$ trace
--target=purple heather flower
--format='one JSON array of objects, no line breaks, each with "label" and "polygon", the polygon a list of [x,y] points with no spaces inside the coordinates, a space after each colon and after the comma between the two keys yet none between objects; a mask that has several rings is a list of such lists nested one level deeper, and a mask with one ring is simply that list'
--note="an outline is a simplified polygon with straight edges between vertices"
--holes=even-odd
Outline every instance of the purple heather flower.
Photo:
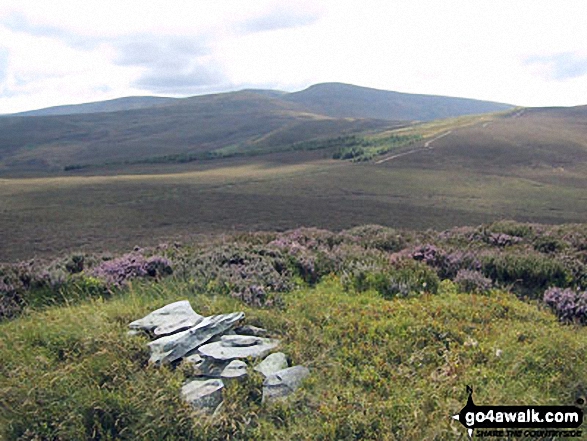
[{"label": "purple heather flower", "polygon": [[587,322],[587,292],[582,292],[575,291],[569,288],[564,289],[556,287],[551,287],[545,291],[543,299],[544,301],[562,321],[575,322],[586,324]]}]

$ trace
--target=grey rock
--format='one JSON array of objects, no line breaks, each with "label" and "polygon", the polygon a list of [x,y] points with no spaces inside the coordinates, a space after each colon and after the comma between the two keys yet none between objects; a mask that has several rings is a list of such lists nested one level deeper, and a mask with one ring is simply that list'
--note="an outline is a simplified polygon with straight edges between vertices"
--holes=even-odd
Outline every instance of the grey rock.
[{"label": "grey rock", "polygon": [[229,363],[229,361],[220,361],[209,358],[203,358],[200,354],[196,353],[191,355],[184,358],[184,362],[185,361],[193,365],[193,375],[200,376],[212,378],[220,378],[223,371]]},{"label": "grey rock", "polygon": [[246,377],[247,373],[247,364],[240,360],[233,360],[225,367],[220,376],[224,379],[240,379]]},{"label": "grey rock", "polygon": [[256,358],[265,356],[280,344],[278,340],[247,336],[223,336],[220,341],[207,344],[200,347],[198,351],[201,355],[218,360],[229,360],[250,357]]},{"label": "grey rock", "polygon": [[254,367],[254,370],[261,373],[265,378],[272,374],[287,368],[288,366],[287,358],[285,354],[281,352],[277,352],[269,355],[260,363]]},{"label": "grey rock", "polygon": [[207,413],[213,413],[216,408],[222,403],[222,391],[224,387],[224,383],[219,379],[210,379],[206,380],[192,380],[181,387],[181,395],[182,399],[194,407]]},{"label": "grey rock", "polygon": [[273,373],[266,378],[263,383],[263,402],[272,401],[286,397],[295,391],[301,384],[304,378],[308,376],[309,372],[308,368],[298,365]]},{"label": "grey rock", "polygon": [[221,334],[219,334],[210,339],[207,343],[210,343],[220,341],[223,336],[231,335],[235,335],[235,333],[233,329],[230,329]]},{"label": "grey rock", "polygon": [[204,360],[197,352],[192,354],[184,356],[184,361],[188,363],[196,366],[201,364]]},{"label": "grey rock", "polygon": [[204,317],[194,312],[188,300],[181,300],[183,301],[174,302],[152,312],[146,316],[129,324],[130,330],[144,330],[161,336],[171,334],[194,326],[202,321]]},{"label": "grey rock", "polygon": [[155,364],[170,363],[179,359],[191,351],[197,348],[208,341],[215,336],[223,333],[235,325],[244,318],[244,312],[234,312],[236,313],[218,315],[207,317],[195,326],[184,331],[174,334],[162,337],[149,343],[151,354],[150,362]]},{"label": "grey rock", "polygon": [[236,334],[254,336],[258,337],[262,337],[266,336],[268,332],[266,329],[249,325],[245,325],[239,327],[234,330]]}]

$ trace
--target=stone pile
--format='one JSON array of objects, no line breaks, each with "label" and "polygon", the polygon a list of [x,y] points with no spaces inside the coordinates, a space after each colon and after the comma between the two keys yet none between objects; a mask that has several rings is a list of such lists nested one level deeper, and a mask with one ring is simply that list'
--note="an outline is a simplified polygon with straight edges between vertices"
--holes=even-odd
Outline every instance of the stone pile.
[{"label": "stone pile", "polygon": [[244,360],[261,360],[252,367],[265,378],[263,384],[263,401],[268,402],[288,396],[300,386],[303,379],[309,374],[309,370],[303,366],[288,367],[287,356],[281,352],[273,352],[280,344],[278,339],[267,338],[267,330],[249,325],[237,326],[244,320],[244,312],[237,312],[203,317],[195,312],[187,300],[172,303],[152,312],[146,316],[129,324],[129,335],[145,332],[155,339],[148,344],[151,352],[150,363],[157,365],[178,363],[182,360],[192,366],[194,378],[187,381],[181,388],[181,397],[195,408],[210,414],[221,405],[224,381],[243,379],[248,375],[248,365]]}]

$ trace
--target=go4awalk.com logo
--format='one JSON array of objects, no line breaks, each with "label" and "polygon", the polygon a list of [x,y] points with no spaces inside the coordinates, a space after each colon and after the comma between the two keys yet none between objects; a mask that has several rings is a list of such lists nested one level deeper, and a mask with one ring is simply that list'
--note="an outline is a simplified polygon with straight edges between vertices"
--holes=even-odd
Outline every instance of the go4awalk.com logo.
[{"label": "go4awalk.com logo", "polygon": [[472,438],[475,431],[476,437],[501,437],[552,438],[561,438],[582,437],[582,431],[578,429],[583,421],[583,412],[581,408],[573,406],[479,406],[474,404],[472,396],[473,391],[471,387],[467,386],[468,399],[464,408],[452,418],[460,422],[468,431],[469,437]]}]

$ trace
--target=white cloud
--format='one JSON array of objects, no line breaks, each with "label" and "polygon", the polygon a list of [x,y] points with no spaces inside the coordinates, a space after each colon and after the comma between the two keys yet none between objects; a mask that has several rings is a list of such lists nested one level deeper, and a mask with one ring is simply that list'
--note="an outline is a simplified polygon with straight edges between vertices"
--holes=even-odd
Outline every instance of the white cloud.
[{"label": "white cloud", "polygon": [[296,90],[318,82],[339,81],[397,91],[471,97],[526,105],[564,105],[587,104],[584,70],[585,53],[582,47],[587,38],[582,1],[555,2],[539,0],[506,1],[502,0],[429,0],[311,1],[281,2],[277,0],[218,0],[213,2],[180,0],[168,3],[127,0],[84,1],[58,0],[51,2],[3,0],[0,6],[0,74],[0,113],[60,104],[97,100],[136,94],[194,94],[240,87],[268,87]]},{"label": "white cloud", "polygon": [[567,52],[530,57],[526,61],[527,64],[535,67],[538,74],[548,79],[563,81],[570,79],[587,76],[587,56],[577,53]]}]

